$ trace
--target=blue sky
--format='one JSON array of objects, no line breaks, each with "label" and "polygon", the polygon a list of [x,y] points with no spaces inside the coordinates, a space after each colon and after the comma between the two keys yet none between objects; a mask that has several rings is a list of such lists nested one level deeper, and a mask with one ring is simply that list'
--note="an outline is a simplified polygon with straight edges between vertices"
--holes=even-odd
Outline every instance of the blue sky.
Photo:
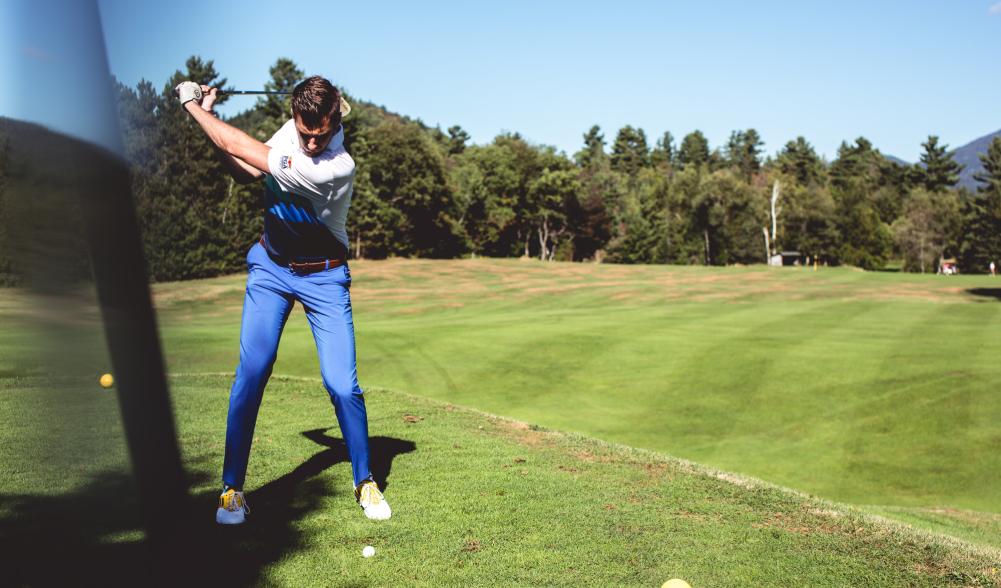
[{"label": "blue sky", "polygon": [[[884,152],[914,161],[927,134],[935,134],[954,147],[1001,127],[1001,2],[995,0],[788,2],[524,2],[516,0],[503,3],[441,2],[354,3],[301,1],[292,3],[99,0],[111,71],[130,86],[145,77],[158,87],[193,54],[211,60],[235,88],[259,90],[268,79],[268,69],[278,57],[291,57],[308,75],[321,73],[352,94],[433,125],[461,124],[479,144],[504,131],[517,131],[533,142],[552,145],[573,154],[589,126],[599,123],[609,144],[623,124],[643,127],[651,144],[668,129],[679,140],[694,128],[702,130],[715,148],[735,129],[757,128],[771,154],[802,133],[824,156],[833,157],[840,142],[863,134]],[[227,115],[250,105],[253,98],[232,98]]]}]

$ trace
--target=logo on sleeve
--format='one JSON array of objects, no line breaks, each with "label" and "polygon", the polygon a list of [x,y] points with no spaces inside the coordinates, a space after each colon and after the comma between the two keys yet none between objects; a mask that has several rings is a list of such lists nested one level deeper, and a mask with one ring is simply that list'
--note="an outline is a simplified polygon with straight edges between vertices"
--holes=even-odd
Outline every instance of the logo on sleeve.
[{"label": "logo on sleeve", "polygon": [[290,156],[281,156],[280,163],[280,169],[290,169],[292,161]]}]

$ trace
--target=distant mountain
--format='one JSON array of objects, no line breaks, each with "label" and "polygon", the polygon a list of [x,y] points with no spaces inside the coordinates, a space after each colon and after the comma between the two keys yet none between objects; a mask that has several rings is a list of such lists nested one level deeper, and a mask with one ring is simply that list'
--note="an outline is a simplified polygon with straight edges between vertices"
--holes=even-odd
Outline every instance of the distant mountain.
[{"label": "distant mountain", "polygon": [[[956,187],[962,187],[975,192],[980,185],[974,178],[974,175],[983,171],[983,166],[979,156],[986,153],[993,139],[1001,136],[1001,129],[974,140],[950,152],[954,160],[963,165]],[[902,166],[909,166],[913,164],[891,155],[884,155],[889,160]]]},{"label": "distant mountain", "polygon": [[885,158],[894,163],[906,167],[910,167],[910,163],[899,158],[891,155],[884,155]]},{"label": "distant mountain", "polygon": [[973,176],[983,171],[983,166],[978,155],[986,153],[991,142],[997,137],[1001,137],[1001,129],[975,140],[954,150],[952,154],[953,158],[964,167],[960,175],[960,179],[957,186],[963,187],[975,192],[979,185]]}]

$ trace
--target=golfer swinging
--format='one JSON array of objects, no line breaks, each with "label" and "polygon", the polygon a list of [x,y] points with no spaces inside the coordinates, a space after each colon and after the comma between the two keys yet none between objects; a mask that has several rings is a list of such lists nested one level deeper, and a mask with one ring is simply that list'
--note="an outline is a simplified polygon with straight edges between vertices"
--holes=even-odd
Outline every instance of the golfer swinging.
[{"label": "golfer swinging", "polygon": [[293,117],[264,144],[215,117],[212,110],[218,90],[187,81],[177,85],[176,92],[182,105],[212,141],[233,178],[242,183],[265,179],[265,205],[264,234],[246,255],[249,269],[241,329],[239,363],[230,395],[223,474],[223,488],[216,517],[219,524],[242,524],[249,510],[242,492],[258,410],[276,357],[280,335],[294,302],[298,300],[305,310],[318,351],[323,382],[331,398],[352,465],[356,499],[369,519],[389,519],[392,511],[371,476],[366,406],[357,377],[352,312],[349,291],[351,279],[346,259],[348,242],[345,226],[352,193],[355,164],[345,149],[341,120],[351,109],[330,81],[316,75],[296,85],[291,98]]}]

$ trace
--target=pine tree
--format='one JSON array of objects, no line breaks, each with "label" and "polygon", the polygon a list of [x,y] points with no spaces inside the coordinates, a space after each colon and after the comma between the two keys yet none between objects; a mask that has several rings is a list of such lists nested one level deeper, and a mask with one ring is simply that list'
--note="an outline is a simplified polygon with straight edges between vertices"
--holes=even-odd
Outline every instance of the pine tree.
[{"label": "pine tree", "polygon": [[997,195],[1001,195],[1001,137],[995,137],[989,146],[988,151],[984,154],[980,155],[980,159],[984,167],[983,171],[974,175],[975,179],[981,184],[977,190],[981,193],[988,193]]},{"label": "pine tree", "polygon": [[679,165],[683,168],[689,166],[698,166],[709,163],[710,157],[708,142],[704,135],[698,130],[696,130],[685,136],[678,153],[678,159]]},{"label": "pine tree", "polygon": [[745,179],[749,179],[761,169],[761,150],[763,142],[756,130],[752,128],[745,131],[733,131],[727,144],[725,156],[728,164],[738,170]]},{"label": "pine tree", "polygon": [[604,137],[598,125],[594,125],[583,135],[584,145],[583,149],[575,154],[574,158],[577,164],[583,168],[588,168],[607,160],[607,155],[604,150],[605,144]]},{"label": "pine tree", "polygon": [[[260,114],[261,120],[257,122],[253,131],[254,136],[262,141],[267,141],[283,125],[291,118],[291,97],[289,93],[285,95],[266,95],[259,98],[255,107]],[[269,72],[271,78],[265,85],[265,90],[273,92],[286,92],[291,93],[295,87],[305,76],[304,72],[290,59],[282,57],[276,60],[275,64],[270,67]]]},{"label": "pine tree", "polygon": [[466,147],[466,143],[470,140],[470,136],[460,125],[455,125],[447,129],[448,137],[448,153],[451,155],[457,155],[462,153]]},{"label": "pine tree", "polygon": [[938,145],[938,136],[930,135],[927,141],[921,144],[924,150],[921,156],[921,165],[915,165],[913,177],[930,192],[941,192],[955,185],[958,181],[963,166],[954,160],[951,155],[947,154],[947,145]]},{"label": "pine tree", "polygon": [[980,156],[984,166],[984,171],[975,175],[975,179],[980,183],[977,193],[965,199],[963,203],[963,224],[959,247],[959,258],[961,270],[971,273],[982,273],[992,260],[996,265],[1001,264],[1001,138],[995,138],[989,146],[987,153]]},{"label": "pine tree", "polygon": [[612,147],[611,166],[613,170],[630,175],[635,175],[640,169],[649,165],[649,150],[644,130],[627,125],[620,130]]},{"label": "pine tree", "polygon": [[822,183],[824,168],[821,160],[811,145],[802,136],[798,136],[795,141],[788,141],[776,159],[776,164],[781,172],[794,177],[801,186],[810,186]]},{"label": "pine tree", "polygon": [[246,251],[232,251],[228,236],[220,229],[223,203],[228,193],[227,177],[210,142],[205,134],[181,107],[173,93],[174,86],[185,80],[216,87],[225,87],[226,79],[220,77],[212,62],[193,56],[186,61],[186,72],[176,71],[165,85],[156,103],[156,132],[159,144],[151,181],[156,187],[136,202],[142,227],[149,237],[144,239],[151,276],[157,280],[183,279],[210,276],[241,267]]},{"label": "pine tree", "polygon": [[658,140],[656,145],[651,154],[651,165],[656,168],[670,168],[674,166],[676,162],[676,148],[674,144],[674,138],[670,131],[666,131],[662,137]]}]

